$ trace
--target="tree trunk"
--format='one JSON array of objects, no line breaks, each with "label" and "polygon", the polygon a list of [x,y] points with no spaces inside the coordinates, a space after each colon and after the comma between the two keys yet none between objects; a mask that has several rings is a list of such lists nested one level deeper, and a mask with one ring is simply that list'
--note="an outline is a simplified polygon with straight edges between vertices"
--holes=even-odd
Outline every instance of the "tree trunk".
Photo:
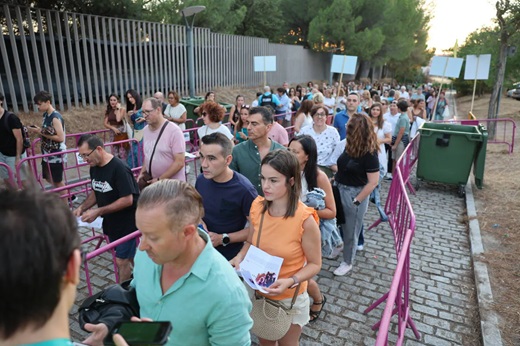
[{"label": "tree trunk", "polygon": [[371,64],[369,61],[362,60],[364,61],[361,61],[357,75],[358,75],[358,78],[356,79],[368,78],[370,70]]},{"label": "tree trunk", "polygon": [[375,80],[380,80],[382,79],[382,75],[383,67],[382,65],[378,65],[378,66],[373,67],[372,75],[372,79]]},{"label": "tree trunk", "polygon": [[[507,58],[508,50],[508,35],[502,30],[501,37],[501,41],[499,58],[496,81],[493,88],[490,99],[488,111],[488,119],[494,119],[498,118],[497,107],[499,103],[499,99],[504,79]],[[490,123],[488,127],[488,131],[489,139],[493,139],[495,134],[495,123]]]}]

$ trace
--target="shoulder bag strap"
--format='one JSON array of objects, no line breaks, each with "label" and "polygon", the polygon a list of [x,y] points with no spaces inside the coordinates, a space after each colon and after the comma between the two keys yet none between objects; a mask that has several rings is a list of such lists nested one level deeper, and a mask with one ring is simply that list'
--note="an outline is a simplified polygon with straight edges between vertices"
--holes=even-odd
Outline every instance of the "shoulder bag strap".
[{"label": "shoulder bag strap", "polygon": [[[258,234],[257,239],[256,246],[259,247],[260,238],[263,224],[265,213],[266,212],[263,212],[261,217]],[[291,303],[290,309],[292,309],[294,305],[298,295],[301,284],[301,281],[296,288]]]},{"label": "shoulder bag strap", "polygon": [[263,212],[261,216],[260,224],[257,238],[256,247],[259,247],[260,238],[263,225],[264,217],[265,216],[265,212]]},{"label": "shoulder bag strap", "polygon": [[5,124],[5,127],[9,130],[10,130],[9,123],[8,125],[8,120],[10,113],[11,112],[9,112],[5,109],[4,111],[3,120]]},{"label": "shoulder bag strap", "polygon": [[150,159],[149,164],[149,168],[148,173],[149,173],[151,177],[153,177],[151,169],[151,166],[153,158],[156,148],[163,133],[165,129],[169,122],[170,121],[165,121],[161,129],[157,139],[154,145],[154,146]]}]

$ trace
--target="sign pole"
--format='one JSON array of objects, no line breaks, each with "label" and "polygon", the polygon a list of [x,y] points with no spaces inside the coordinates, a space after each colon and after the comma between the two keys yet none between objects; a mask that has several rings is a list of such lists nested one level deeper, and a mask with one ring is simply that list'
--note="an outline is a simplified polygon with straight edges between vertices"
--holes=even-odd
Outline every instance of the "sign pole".
[{"label": "sign pole", "polygon": [[477,77],[479,66],[480,59],[480,55],[478,55],[477,58],[477,64],[475,74],[474,84],[473,89],[472,100],[471,102],[470,113],[472,113],[474,104],[474,101],[476,90]]},{"label": "sign pole", "polygon": [[264,63],[264,88],[267,84],[266,79],[266,58],[265,56],[263,57]]},{"label": "sign pole", "polygon": [[[346,61],[346,56],[343,56],[342,66],[340,76],[338,88],[338,96],[339,98],[339,93],[342,87],[342,81],[344,68]],[[334,109],[333,113],[334,117],[336,113],[336,109]],[[336,108],[335,106],[334,108]],[[346,97],[346,94],[345,95]]]},{"label": "sign pole", "polygon": [[435,119],[435,116],[438,103],[442,89],[443,83],[446,73],[447,66],[448,64],[449,58],[447,58],[446,61],[444,68],[443,75],[442,73],[442,78],[439,90],[437,95],[437,99],[435,103],[434,108],[432,112],[432,119]]}]

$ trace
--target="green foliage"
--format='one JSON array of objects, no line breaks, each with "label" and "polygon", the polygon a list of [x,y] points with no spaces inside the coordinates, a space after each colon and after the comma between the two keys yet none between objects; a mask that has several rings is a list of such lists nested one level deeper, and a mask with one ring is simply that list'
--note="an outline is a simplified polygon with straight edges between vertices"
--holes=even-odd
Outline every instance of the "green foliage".
[{"label": "green foliage", "polygon": [[279,41],[284,32],[284,19],[280,7],[282,0],[244,0],[240,1],[237,1],[235,6],[245,9],[245,16],[242,22],[237,27],[234,34],[249,36],[267,38],[271,41],[275,42]]},{"label": "green foliage", "polygon": [[386,65],[386,70],[390,70],[395,77],[415,78],[419,66],[426,65],[433,53],[426,50],[427,33],[429,28],[430,15],[425,9],[424,0],[227,0],[53,0],[4,0],[9,3],[55,10],[184,25],[185,23],[180,11],[184,8],[197,5],[206,6],[205,10],[194,17],[194,26],[208,28],[214,32],[262,37],[274,42],[298,44],[320,51],[325,51],[358,56],[363,71],[359,77],[367,77],[371,67]]},{"label": "green foliage", "polygon": [[[424,11],[422,0],[396,0],[383,2],[376,0],[334,0],[329,7],[323,7],[309,25],[308,41],[313,50],[330,51],[336,48],[343,54],[358,56],[363,66],[386,65],[396,76],[409,77],[415,76],[420,67],[427,64],[434,52],[427,51],[426,43],[430,17],[428,13]],[[367,77],[368,69],[365,68],[360,77]]]},{"label": "green foliage", "polygon": [[[477,82],[477,93],[483,93],[490,92],[496,83],[497,77],[500,47],[500,41],[496,40],[499,35],[499,27],[483,27],[475,31],[469,35],[464,43],[459,49],[458,56],[464,58],[469,55],[491,54],[491,61],[489,75],[489,79]],[[504,92],[511,87],[513,83],[520,81],[520,51],[514,55],[508,57],[506,66],[503,91]],[[471,94],[473,90],[474,80],[464,80],[462,73],[460,78],[454,80],[454,86],[461,95]],[[520,35],[516,34],[510,38],[509,44],[520,48]],[[461,70],[465,71],[465,61]]]},{"label": "green foliage", "polygon": [[286,34],[281,38],[283,42],[291,44],[299,44],[308,47],[308,36],[310,23],[319,11],[328,7],[332,4],[333,0],[283,0],[280,7],[285,23],[284,31]]}]

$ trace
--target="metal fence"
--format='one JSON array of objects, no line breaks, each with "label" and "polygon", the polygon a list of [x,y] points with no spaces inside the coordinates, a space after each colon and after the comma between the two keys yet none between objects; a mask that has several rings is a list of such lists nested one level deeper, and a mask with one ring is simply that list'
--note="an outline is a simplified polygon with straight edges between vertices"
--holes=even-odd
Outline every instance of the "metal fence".
[{"label": "metal fence", "polygon": [[[110,92],[123,96],[127,89],[135,89],[143,96],[148,96],[157,91],[177,90],[181,95],[188,95],[186,43],[186,30],[183,26],[53,11],[3,5],[0,9],[0,20],[2,24],[2,38],[0,42],[0,90],[6,97],[6,102],[15,112],[37,110],[31,103],[32,96],[38,91],[44,89],[53,94],[55,103],[59,109],[105,103]],[[267,72],[267,82],[273,86],[280,85],[283,81],[298,82],[327,79],[330,71],[330,54],[313,52],[300,46],[269,43],[267,39],[214,33],[204,28],[194,28],[195,71],[196,93],[202,94],[216,87],[242,87],[260,85],[263,81],[263,73],[253,72],[253,56],[273,55],[277,56],[277,72]]]}]

